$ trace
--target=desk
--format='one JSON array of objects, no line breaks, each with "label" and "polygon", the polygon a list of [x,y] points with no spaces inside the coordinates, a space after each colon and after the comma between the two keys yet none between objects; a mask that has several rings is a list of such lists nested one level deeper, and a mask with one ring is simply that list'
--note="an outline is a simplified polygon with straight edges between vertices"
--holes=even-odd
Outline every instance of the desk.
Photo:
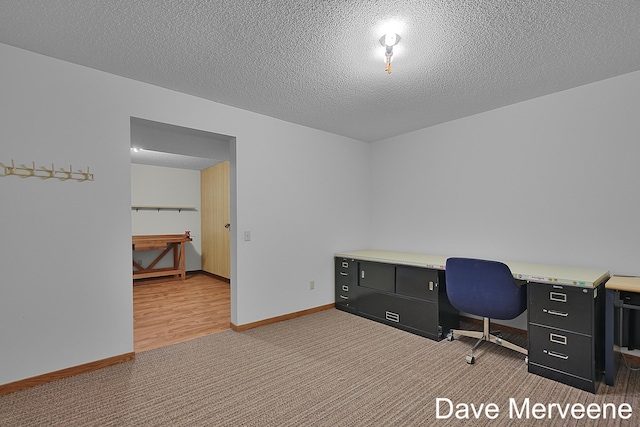
[{"label": "desk", "polygon": [[[505,262],[516,279],[528,282],[528,302],[527,319],[529,372],[549,378],[595,393],[604,369],[604,284],[611,274],[604,270],[509,262]],[[335,254],[335,276],[336,308],[433,339],[441,339],[458,321],[458,311],[452,308],[446,295],[446,261],[449,256],[419,254],[369,249],[359,251]]]},{"label": "desk", "polygon": [[[193,240],[185,234],[167,234],[163,235],[144,235],[132,236],[132,251],[163,250],[148,267],[143,267],[134,260],[133,263],[133,278],[136,279],[174,275],[180,277],[184,280],[186,276],[185,269],[186,262],[185,247],[185,243]],[[173,251],[173,266],[168,268],[154,268],[156,264],[171,251]]]},{"label": "desk", "polygon": [[[602,270],[535,264],[501,261],[508,266],[516,279],[541,283],[577,286],[591,288],[596,287],[609,278],[610,272]],[[339,253],[334,256],[349,257],[361,260],[406,265],[441,270],[445,270],[446,261],[449,256],[433,255],[370,249],[345,253]]]},{"label": "desk", "polygon": [[623,309],[634,310],[630,312],[630,324],[633,318],[631,315],[635,310],[640,310],[640,304],[626,304],[622,297],[625,293],[640,294],[640,277],[634,277],[614,276],[605,284],[606,292],[605,325],[605,381],[607,385],[614,385],[618,368],[618,364],[614,354],[614,336],[615,308],[619,309],[618,321],[619,329],[619,344],[622,348],[623,325]]}]

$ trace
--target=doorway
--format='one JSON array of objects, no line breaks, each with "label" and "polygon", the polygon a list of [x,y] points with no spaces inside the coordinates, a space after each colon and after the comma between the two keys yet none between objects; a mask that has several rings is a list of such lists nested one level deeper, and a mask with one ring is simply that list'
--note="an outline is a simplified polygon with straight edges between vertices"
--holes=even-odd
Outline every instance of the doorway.
[{"label": "doorway", "polygon": [[[164,342],[168,345],[229,328],[231,323],[231,313],[234,302],[230,291],[233,268],[229,268],[229,273],[226,278],[204,274],[202,258],[205,245],[201,224],[202,206],[201,181],[201,171],[226,162],[228,179],[227,183],[231,214],[226,218],[229,224],[235,223],[235,137],[131,117],[132,206],[136,205],[139,209],[132,208],[132,234],[169,234],[191,232],[192,241],[186,244],[186,268],[188,273],[185,281],[175,279],[171,276],[134,281],[134,347],[136,351],[143,351]],[[135,251],[133,260],[146,266],[157,254]],[[226,257],[228,264],[235,263],[235,249],[227,244]],[[145,332],[139,341],[135,331],[144,326],[149,333]],[[226,229],[228,238],[233,242],[234,236],[230,226]],[[154,337],[156,344],[149,344],[150,336]],[[139,180],[147,181],[141,189]],[[174,318],[167,317],[167,313],[174,313]],[[175,306],[171,297],[175,297]]]}]

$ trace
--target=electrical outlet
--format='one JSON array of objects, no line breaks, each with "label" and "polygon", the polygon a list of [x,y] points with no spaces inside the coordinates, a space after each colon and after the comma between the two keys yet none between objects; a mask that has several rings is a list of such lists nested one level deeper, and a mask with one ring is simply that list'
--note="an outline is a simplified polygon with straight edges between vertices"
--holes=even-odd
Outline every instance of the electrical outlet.
[{"label": "electrical outlet", "polygon": [[310,281],[310,290],[314,290],[315,288],[315,281],[311,280],[313,281]]}]

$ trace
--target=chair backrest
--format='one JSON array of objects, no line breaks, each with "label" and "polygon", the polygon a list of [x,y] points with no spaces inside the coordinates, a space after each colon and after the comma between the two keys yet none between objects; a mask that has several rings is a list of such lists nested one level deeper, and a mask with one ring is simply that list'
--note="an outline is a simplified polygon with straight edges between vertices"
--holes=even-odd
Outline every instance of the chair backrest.
[{"label": "chair backrest", "polygon": [[527,306],[526,295],[526,286],[517,284],[508,266],[502,262],[469,258],[449,258],[446,262],[445,272],[447,296],[452,305],[459,310],[474,315],[496,319],[512,319],[523,313]]}]

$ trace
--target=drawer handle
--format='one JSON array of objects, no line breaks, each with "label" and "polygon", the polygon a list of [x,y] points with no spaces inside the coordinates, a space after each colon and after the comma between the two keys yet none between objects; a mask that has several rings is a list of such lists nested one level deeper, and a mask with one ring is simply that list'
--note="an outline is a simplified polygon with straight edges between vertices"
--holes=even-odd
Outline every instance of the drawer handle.
[{"label": "drawer handle", "polygon": [[563,360],[567,360],[569,357],[569,356],[564,354],[552,351],[543,350],[546,353],[550,356],[558,358]]},{"label": "drawer handle", "polygon": [[554,292],[550,292],[550,296],[549,297],[551,301],[562,302],[564,303],[567,302],[567,295],[563,293]]},{"label": "drawer handle", "polygon": [[363,269],[361,272],[361,278],[364,279],[365,277],[365,272]]},{"label": "drawer handle", "polygon": [[567,317],[568,315],[568,313],[564,312],[559,312],[559,311],[543,309],[543,312],[553,315],[563,317]]},{"label": "drawer handle", "polygon": [[550,333],[549,340],[552,342],[564,345],[568,344],[567,343],[567,337],[565,336],[560,335],[552,333]]},{"label": "drawer handle", "polygon": [[347,300],[350,298],[347,296],[340,295],[340,298]]},{"label": "drawer handle", "polygon": [[342,262],[342,267],[344,268],[348,268],[349,266],[350,265],[346,262]]},{"label": "drawer handle", "polygon": [[340,272],[340,275],[345,276],[349,275],[348,274],[344,272]]},{"label": "drawer handle", "polygon": [[346,292],[350,291],[349,290],[349,287],[346,285],[342,285],[342,290]]},{"label": "drawer handle", "polygon": [[385,314],[385,318],[390,321],[397,322],[395,323],[399,322],[399,314],[392,312],[386,311]]}]

